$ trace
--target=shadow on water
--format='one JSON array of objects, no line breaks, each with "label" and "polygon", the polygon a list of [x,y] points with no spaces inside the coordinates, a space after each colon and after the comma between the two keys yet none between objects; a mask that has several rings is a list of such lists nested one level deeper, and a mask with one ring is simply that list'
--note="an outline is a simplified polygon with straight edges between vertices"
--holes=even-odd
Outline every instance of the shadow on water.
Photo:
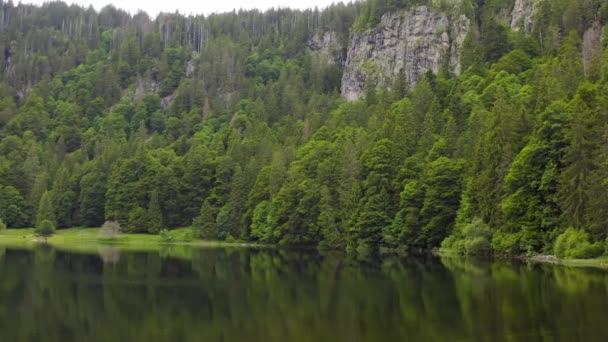
[{"label": "shadow on water", "polygon": [[7,341],[297,341],[523,341],[585,341],[604,340],[608,333],[608,326],[605,322],[605,309],[608,305],[608,272],[512,262],[446,257],[377,257],[361,258],[340,253],[309,250],[268,250],[225,248],[198,249],[180,246],[167,246],[156,252],[135,252],[122,250],[115,246],[99,246],[96,254],[77,253],[40,246],[30,251],[0,247],[0,341]]}]

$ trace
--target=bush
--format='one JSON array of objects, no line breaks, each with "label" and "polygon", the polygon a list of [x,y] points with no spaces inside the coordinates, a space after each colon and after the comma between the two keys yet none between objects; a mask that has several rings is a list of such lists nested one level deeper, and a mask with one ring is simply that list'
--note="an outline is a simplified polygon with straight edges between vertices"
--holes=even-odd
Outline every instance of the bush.
[{"label": "bush", "polygon": [[162,241],[166,243],[169,243],[174,242],[175,239],[173,235],[170,231],[166,229],[162,229],[159,234]]},{"label": "bush", "polygon": [[230,243],[234,243],[238,241],[232,236],[233,235],[229,233],[225,239],[225,242]]},{"label": "bush", "polygon": [[492,242],[492,247],[495,253],[503,255],[518,255],[522,253],[521,242],[521,234],[517,233],[498,233],[493,236]]},{"label": "bush", "polygon": [[119,223],[115,221],[106,221],[101,228],[98,234],[98,239],[111,240],[113,240],[117,239],[122,231],[122,229]]},{"label": "bush", "polygon": [[575,259],[589,259],[596,258],[602,255],[604,251],[603,244],[598,242],[599,243],[589,244],[574,249],[570,251],[569,257]]},{"label": "bush", "polygon": [[447,238],[442,242],[441,247],[444,249],[450,249],[454,248],[455,244],[457,243],[458,239],[456,236],[452,235]]},{"label": "bush", "polygon": [[464,246],[465,254],[472,255],[490,255],[492,252],[492,248],[491,244],[487,238],[481,237],[476,237],[474,238],[465,240]]},{"label": "bush", "polygon": [[187,230],[183,235],[181,240],[184,242],[192,242],[194,239],[194,235],[192,230]]},{"label": "bush", "polygon": [[489,226],[480,219],[474,219],[471,223],[465,226],[460,233],[446,238],[442,243],[442,248],[452,249],[461,254],[474,255],[488,255],[492,253],[492,247],[490,240],[492,237],[492,232]]},{"label": "bush", "polygon": [[187,230],[183,231],[181,230],[175,231],[171,231],[166,229],[162,229],[159,234],[162,241],[166,243],[179,242],[190,242],[194,240],[194,234],[192,230]]},{"label": "bush", "polygon": [[569,228],[557,238],[554,247],[554,254],[561,258],[566,258],[570,259],[575,258],[583,259],[599,257],[603,251],[602,244],[600,243],[591,244],[589,241],[589,236],[585,231]]},{"label": "bush", "polygon": [[514,50],[502,58],[491,67],[497,72],[504,71],[512,74],[517,75],[526,70],[530,69],[532,66],[531,60],[525,51],[518,49]]},{"label": "bush", "polygon": [[47,220],[43,220],[35,230],[35,234],[38,236],[46,238],[53,235],[56,229],[54,224],[51,221]]},{"label": "bush", "polygon": [[8,228],[7,227],[6,225],[0,217],[0,232]]}]

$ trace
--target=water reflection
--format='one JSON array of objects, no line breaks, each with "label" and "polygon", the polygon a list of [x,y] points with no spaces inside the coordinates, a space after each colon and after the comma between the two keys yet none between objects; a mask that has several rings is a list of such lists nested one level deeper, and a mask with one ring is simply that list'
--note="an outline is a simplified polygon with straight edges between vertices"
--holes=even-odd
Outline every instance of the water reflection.
[{"label": "water reflection", "polygon": [[376,341],[543,341],[604,341],[608,332],[604,311],[608,304],[608,274],[602,271],[571,269],[561,267],[455,258],[394,258],[359,260],[334,253],[320,254],[314,251],[170,248],[155,252],[127,252],[112,246],[99,247],[96,254],[77,254],[42,246],[32,251],[0,248],[0,341],[7,341]]},{"label": "water reflection", "polygon": [[97,248],[97,252],[104,264],[115,264],[120,261],[120,257],[121,251],[120,247],[112,245],[98,245]]}]

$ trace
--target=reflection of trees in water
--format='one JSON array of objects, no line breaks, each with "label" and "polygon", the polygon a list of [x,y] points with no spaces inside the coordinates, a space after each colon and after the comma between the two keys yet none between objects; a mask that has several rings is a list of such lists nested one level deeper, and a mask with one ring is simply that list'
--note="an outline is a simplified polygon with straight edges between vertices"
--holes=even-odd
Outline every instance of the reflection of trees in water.
[{"label": "reflection of trees in water", "polygon": [[97,251],[104,264],[117,264],[120,260],[121,251],[119,247],[118,246],[106,245],[100,245],[97,247]]},{"label": "reflection of trees in water", "polygon": [[607,274],[555,267],[544,267],[469,259],[404,258],[360,259],[337,253],[320,254],[315,251],[217,249],[166,250],[161,253],[122,252],[118,249],[98,249],[99,255],[73,254],[54,250],[47,247],[30,252],[8,249],[0,268],[0,341],[35,340],[167,340],[321,341],[470,340],[543,339],[543,333],[559,332],[567,340],[576,340],[581,328],[601,334],[608,333],[602,313],[607,304]]},{"label": "reflection of trees in water", "polygon": [[552,265],[537,265],[514,261],[502,260],[491,262],[474,259],[448,257],[441,260],[451,272],[455,281],[455,290],[459,300],[461,315],[464,319],[467,336],[475,336],[482,340],[495,340],[497,335],[503,339],[528,340],[562,340],[566,341],[591,340],[600,336],[605,336],[608,332],[602,312],[608,303],[608,292],[605,286],[608,282],[608,274],[604,272],[595,272]]}]

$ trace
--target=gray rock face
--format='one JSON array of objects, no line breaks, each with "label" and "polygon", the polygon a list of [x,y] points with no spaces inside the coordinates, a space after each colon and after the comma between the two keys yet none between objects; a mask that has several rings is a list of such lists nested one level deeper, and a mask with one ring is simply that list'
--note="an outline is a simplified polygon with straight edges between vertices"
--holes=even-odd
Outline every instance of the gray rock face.
[{"label": "gray rock face", "polygon": [[411,8],[403,14],[391,13],[383,14],[380,27],[361,33],[352,34],[350,46],[348,50],[342,79],[341,92],[344,97],[351,101],[363,97],[368,84],[372,86],[389,88],[395,78],[403,70],[407,85],[413,87],[421,75],[430,70],[437,73],[446,62],[457,75],[460,71],[459,60],[462,46],[470,27],[470,22],[464,15],[454,16],[438,12],[425,6]]},{"label": "gray rock face", "polygon": [[601,60],[602,52],[602,45],[603,35],[604,29],[599,22],[595,22],[590,28],[586,30],[583,36],[582,53],[582,59],[585,75],[588,75],[591,67],[593,63]]},{"label": "gray rock face", "polygon": [[342,52],[344,48],[339,40],[338,34],[335,32],[326,32],[322,33],[315,33],[307,42],[307,46],[311,54],[325,63],[330,64],[337,64],[341,66],[344,64],[345,58]]},{"label": "gray rock face", "polygon": [[522,26],[525,32],[532,32],[534,23],[534,18],[536,14],[537,7],[537,0],[516,0],[511,15],[511,30],[518,31]]}]

